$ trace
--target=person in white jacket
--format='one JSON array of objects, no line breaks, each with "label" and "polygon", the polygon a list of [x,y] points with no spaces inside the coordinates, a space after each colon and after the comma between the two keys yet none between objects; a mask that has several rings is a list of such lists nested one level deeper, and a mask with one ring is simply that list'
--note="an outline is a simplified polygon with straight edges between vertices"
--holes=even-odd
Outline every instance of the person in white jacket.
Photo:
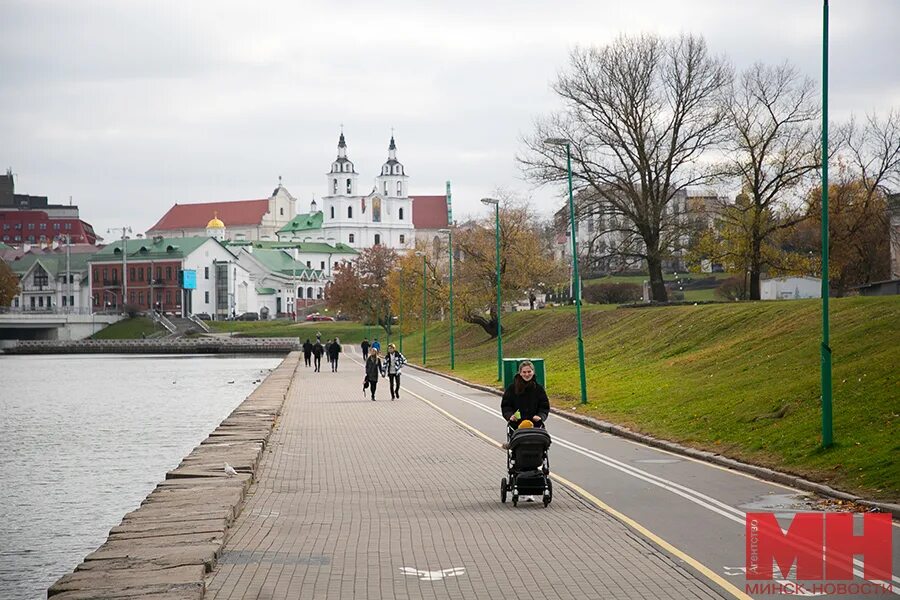
[{"label": "person in white jacket", "polygon": [[400,373],[402,368],[407,362],[404,356],[397,350],[393,343],[388,345],[388,352],[385,358],[385,363],[384,368],[389,380],[389,386],[392,400],[399,399],[400,383]]}]

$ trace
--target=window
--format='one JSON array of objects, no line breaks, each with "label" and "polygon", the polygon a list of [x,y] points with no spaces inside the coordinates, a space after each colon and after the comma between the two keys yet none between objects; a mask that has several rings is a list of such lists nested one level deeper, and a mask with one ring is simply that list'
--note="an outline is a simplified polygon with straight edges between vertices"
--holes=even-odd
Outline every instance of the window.
[{"label": "window", "polygon": [[399,240],[400,244],[405,244],[405,236],[406,235],[402,234],[399,236]]},{"label": "window", "polygon": [[169,281],[172,279],[172,268],[169,266],[167,266],[166,269],[166,280]]},{"label": "window", "polygon": [[353,208],[352,206],[348,206],[347,215],[348,218],[352,219],[353,217]]},{"label": "window", "polygon": [[34,230],[35,228],[35,224],[33,223],[29,223],[27,226],[28,230]]},{"label": "window", "polygon": [[114,269],[112,271],[112,279],[113,283],[117,283],[118,281],[118,276],[117,271],[118,270]]},{"label": "window", "polygon": [[38,306],[41,308],[45,307],[44,306],[44,298],[43,296],[39,296],[38,299]]},{"label": "window", "polygon": [[335,210],[333,206],[331,207],[330,208],[330,218],[333,219],[335,218]]},{"label": "window", "polygon": [[400,173],[401,175],[401,166],[399,165],[395,165],[394,169],[394,173],[399,175]]},{"label": "window", "polygon": [[399,220],[404,220],[404,208],[400,207],[398,211]]},{"label": "window", "polygon": [[29,235],[28,238],[28,242],[29,242],[33,243],[35,240],[35,236],[33,235]]},{"label": "window", "polygon": [[346,180],[346,190],[347,194],[351,194],[352,192],[352,181],[349,177]]},{"label": "window", "polygon": [[55,230],[59,230],[60,228],[60,224],[58,223],[54,223],[53,225],[53,229]]},{"label": "window", "polygon": [[389,173],[389,168],[386,164],[383,168],[383,173],[384,175],[388,175]]},{"label": "window", "polygon": [[282,206],[279,210],[280,216],[283,216],[284,214],[284,210]]},{"label": "window", "polygon": [[19,306],[19,297],[17,296],[14,298],[14,302],[13,306],[16,308],[20,307]]},{"label": "window", "polygon": [[16,223],[14,226],[15,229],[17,230],[21,230],[22,228],[22,224],[20,223]]},{"label": "window", "polygon": [[384,194],[387,195],[388,193],[388,183],[386,180],[383,185],[384,187]]},{"label": "window", "polygon": [[210,292],[208,291],[207,290],[204,294],[205,304],[209,304],[210,302]]},{"label": "window", "polygon": [[74,306],[74,297],[75,296],[71,295],[69,297],[69,306]]},{"label": "window", "polygon": [[2,226],[2,228],[4,231],[9,229],[9,225],[8,223],[4,223]]},{"label": "window", "polygon": [[39,229],[42,230],[46,230],[47,228],[47,224],[45,223],[40,223],[39,225]]},{"label": "window", "polygon": [[66,223],[64,228],[67,230],[71,230],[72,226],[71,223]]},{"label": "window", "polygon": [[323,270],[325,269],[325,261],[321,261],[320,265],[320,269]]},{"label": "window", "polygon": [[204,267],[204,279],[208,280],[209,278],[209,267]]},{"label": "window", "polygon": [[374,245],[380,245],[381,238],[380,234],[375,234],[374,239]]},{"label": "window", "polygon": [[108,283],[109,279],[108,274],[108,270],[104,266],[103,271],[103,275],[102,279],[104,284]]},{"label": "window", "polygon": [[402,194],[402,182],[397,182],[397,196],[401,196]]},{"label": "window", "polygon": [[67,298],[66,296],[62,296],[62,304],[65,308],[67,305]]},{"label": "window", "polygon": [[131,304],[134,304],[136,296],[134,291],[130,291],[129,298],[130,296],[130,300],[129,300]]},{"label": "window", "polygon": [[[129,274],[130,278],[132,281],[136,281],[136,274],[135,269],[136,268],[132,267]],[[132,297],[132,301],[133,303],[133,299]]]},{"label": "window", "polygon": [[143,267],[138,267],[137,271],[138,275],[138,280],[142,282],[144,281],[144,271]]},{"label": "window", "polygon": [[144,295],[143,291],[139,291],[138,294],[138,304],[142,306],[144,302]]},{"label": "window", "polygon": [[335,179],[333,179],[333,194],[335,194],[335,196],[338,192],[338,181],[335,177]]},{"label": "window", "polygon": [[307,297],[308,299],[312,299],[313,297],[313,289],[312,287],[308,287],[307,290]]},{"label": "window", "polygon": [[167,289],[165,293],[165,301],[166,305],[170,305],[171,303],[171,290]]},{"label": "window", "polygon": [[156,278],[157,282],[161,281],[162,277],[161,272],[161,267],[156,267]]},{"label": "window", "polygon": [[307,268],[311,268],[311,261],[306,261],[306,264]]},{"label": "window", "polygon": [[355,242],[355,235],[351,233],[350,235],[349,233],[349,243],[351,243],[351,244]]}]

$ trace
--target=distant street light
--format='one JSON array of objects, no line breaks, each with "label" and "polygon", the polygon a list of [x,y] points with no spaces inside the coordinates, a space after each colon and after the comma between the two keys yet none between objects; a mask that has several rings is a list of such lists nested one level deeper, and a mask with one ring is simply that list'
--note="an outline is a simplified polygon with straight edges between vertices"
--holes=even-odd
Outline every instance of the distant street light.
[{"label": "distant street light", "polygon": [[496,261],[495,272],[497,301],[496,314],[497,324],[497,367],[498,371],[497,380],[502,381],[502,358],[503,354],[502,345],[501,310],[502,305],[501,292],[500,248],[499,215],[499,201],[491,198],[482,198],[481,202],[486,205],[493,205],[495,210],[495,257]]},{"label": "distant street light", "polygon": [[564,138],[546,138],[544,144],[554,146],[564,146],[566,150],[569,200],[569,212],[571,228],[572,256],[573,290],[576,306],[577,328],[577,344],[579,360],[581,393],[581,404],[587,404],[586,378],[583,339],[581,309],[581,284],[578,270],[576,226],[574,206],[571,158],[571,141]]},{"label": "distant street light", "polygon": [[440,229],[438,233],[446,233],[448,237],[449,271],[449,299],[450,321],[450,365],[451,371],[455,369],[454,331],[454,305],[453,282],[453,259],[452,236],[452,229]]},{"label": "distant street light", "polygon": [[398,283],[398,292],[399,314],[398,328],[399,338],[399,350],[402,355],[403,349],[403,331],[402,331],[404,323],[403,316],[403,306],[402,302],[403,290],[403,270],[398,267],[393,270],[397,273],[400,280]]},{"label": "distant street light", "polygon": [[114,231],[121,231],[122,249],[122,259],[123,263],[122,278],[123,285],[122,290],[122,309],[126,305],[127,291],[127,234],[133,233],[131,227],[127,226],[117,227],[107,229],[108,234]]},{"label": "distant street light", "polygon": [[423,289],[422,322],[422,363],[423,367],[426,366],[426,356],[427,358],[426,347],[427,338],[426,335],[426,321],[427,299],[427,283],[426,276],[427,256],[425,252],[417,251],[415,256],[421,256],[423,260]]}]

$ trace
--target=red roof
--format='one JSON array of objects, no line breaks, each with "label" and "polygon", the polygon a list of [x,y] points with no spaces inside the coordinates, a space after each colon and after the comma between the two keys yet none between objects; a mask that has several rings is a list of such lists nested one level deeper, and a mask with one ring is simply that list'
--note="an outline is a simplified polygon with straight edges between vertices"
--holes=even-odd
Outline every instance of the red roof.
[{"label": "red roof", "polygon": [[259,225],[269,206],[269,199],[215,202],[192,204],[176,204],[148,231],[167,231],[183,229],[204,229],[210,220],[217,216],[226,226]]},{"label": "red roof", "polygon": [[412,209],[412,216],[414,228],[419,229],[435,229],[446,228],[448,224],[447,203],[445,195],[437,196],[413,196]]}]

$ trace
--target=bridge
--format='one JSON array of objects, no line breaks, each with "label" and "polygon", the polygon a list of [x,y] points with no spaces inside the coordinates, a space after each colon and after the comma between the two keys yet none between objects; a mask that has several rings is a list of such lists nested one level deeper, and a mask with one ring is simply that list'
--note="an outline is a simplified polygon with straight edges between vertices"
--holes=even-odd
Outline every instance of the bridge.
[{"label": "bridge", "polygon": [[90,337],[94,333],[124,318],[119,314],[93,313],[88,309],[57,309],[38,311],[7,309],[0,311],[0,347],[11,345],[10,340],[78,340]]}]

